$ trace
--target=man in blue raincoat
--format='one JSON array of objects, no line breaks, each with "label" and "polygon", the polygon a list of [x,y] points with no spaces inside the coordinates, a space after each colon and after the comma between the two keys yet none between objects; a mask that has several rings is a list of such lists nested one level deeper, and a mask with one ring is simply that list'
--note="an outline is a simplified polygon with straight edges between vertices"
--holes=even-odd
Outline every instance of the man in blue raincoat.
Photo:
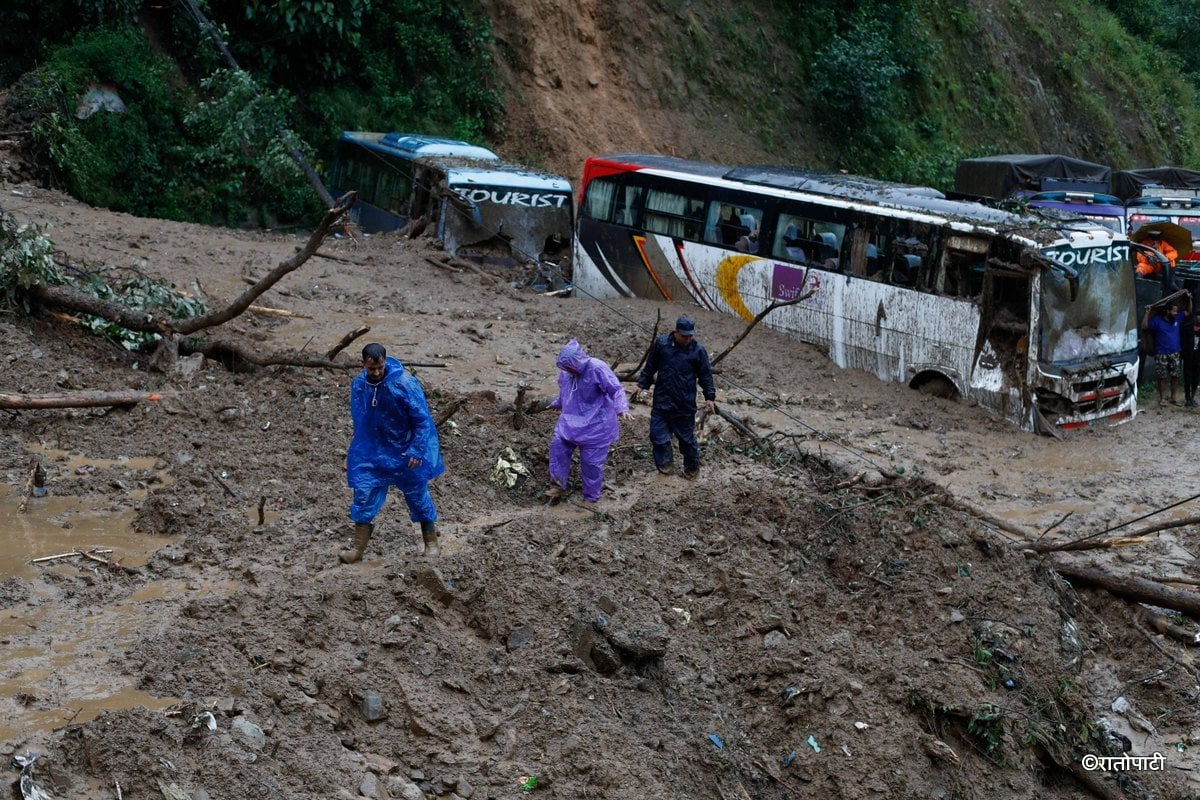
[{"label": "man in blue raincoat", "polygon": [[650,421],[650,435],[656,467],[663,475],[672,473],[673,457],[672,435],[678,440],[684,464],[683,477],[693,479],[698,475],[700,454],[695,435],[696,394],[699,383],[709,413],[715,413],[715,389],[711,368],[706,349],[695,340],[695,325],[688,317],[679,317],[673,331],[655,340],[639,379],[635,399],[651,387],[655,386]]},{"label": "man in blue raincoat", "polygon": [[437,516],[427,483],[444,472],[437,431],[421,386],[396,358],[387,356],[382,344],[370,343],[362,349],[363,372],[354,378],[351,389],[350,406],[354,431],[346,459],[347,481],[354,494],[349,514],[354,524],[355,549],[340,553],[342,563],[355,563],[362,559],[374,528],[373,521],[385,502],[389,487],[395,486],[403,493],[412,521],[420,524],[426,556],[437,556],[440,552],[435,523]]},{"label": "man in blue raincoat", "polygon": [[565,494],[574,450],[579,448],[582,493],[585,504],[599,501],[603,483],[603,472],[609,448],[619,437],[619,419],[631,420],[626,395],[617,377],[605,362],[588,356],[577,340],[573,339],[562,348],[557,360],[559,394],[550,407],[562,409],[550,444],[549,459],[552,487],[547,493],[552,499]]}]

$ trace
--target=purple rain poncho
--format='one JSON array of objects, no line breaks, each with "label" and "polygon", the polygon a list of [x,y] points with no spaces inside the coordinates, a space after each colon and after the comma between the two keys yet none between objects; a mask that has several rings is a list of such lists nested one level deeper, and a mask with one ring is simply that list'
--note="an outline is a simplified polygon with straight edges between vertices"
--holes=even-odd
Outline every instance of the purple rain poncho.
[{"label": "purple rain poncho", "polygon": [[630,410],[625,392],[617,377],[604,361],[587,356],[577,340],[573,339],[564,346],[557,359],[559,395],[551,407],[562,409],[555,428],[555,436],[582,447],[600,447],[610,445],[619,438],[618,415]]}]

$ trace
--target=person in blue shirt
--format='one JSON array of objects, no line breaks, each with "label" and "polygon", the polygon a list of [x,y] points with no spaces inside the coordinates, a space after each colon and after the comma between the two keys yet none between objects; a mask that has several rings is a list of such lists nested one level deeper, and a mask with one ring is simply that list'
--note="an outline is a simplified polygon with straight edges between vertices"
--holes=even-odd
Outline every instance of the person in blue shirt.
[{"label": "person in blue shirt", "polygon": [[[1142,323],[1143,330],[1153,334],[1154,344],[1155,374],[1160,406],[1169,404],[1178,405],[1177,390],[1181,368],[1181,330],[1183,322],[1192,309],[1190,293],[1185,293],[1186,303],[1186,311],[1181,311],[1178,302],[1173,301],[1160,305],[1161,314],[1151,317],[1153,306],[1148,306],[1145,311]],[[1164,391],[1164,382],[1169,383],[1170,393],[1169,401]]]},{"label": "person in blue shirt", "polygon": [[638,398],[653,385],[654,390],[650,422],[650,435],[655,463],[660,473],[669,474],[673,468],[673,454],[672,435],[678,440],[684,463],[683,477],[693,480],[698,474],[700,453],[694,430],[695,423],[697,384],[701,390],[709,413],[715,413],[715,390],[711,368],[706,349],[695,340],[695,325],[688,317],[679,317],[673,331],[656,339],[638,380],[638,389],[632,397]]},{"label": "person in blue shirt", "polygon": [[435,557],[441,553],[435,524],[437,513],[428,488],[428,482],[445,472],[437,432],[421,386],[396,358],[387,356],[382,344],[370,343],[362,349],[363,372],[353,379],[350,395],[353,435],[346,458],[347,484],[354,492],[349,514],[354,524],[354,549],[340,553],[340,561],[350,564],[361,560],[372,535],[375,517],[384,505],[390,487],[395,486],[403,493],[412,521],[421,525],[425,555]]}]

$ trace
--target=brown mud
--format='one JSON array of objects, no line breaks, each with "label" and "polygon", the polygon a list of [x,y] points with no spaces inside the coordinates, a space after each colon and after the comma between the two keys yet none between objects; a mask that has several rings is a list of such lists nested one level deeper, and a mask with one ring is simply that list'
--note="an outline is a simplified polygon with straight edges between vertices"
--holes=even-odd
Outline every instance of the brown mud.
[{"label": "brown mud", "polygon": [[[533,398],[553,392],[556,353],[571,336],[621,371],[639,362],[659,311],[665,325],[684,309],[696,319],[701,340],[716,354],[742,332],[742,322],[693,307],[538,296],[514,274],[493,278],[432,266],[433,243],[379,236],[335,240],[259,301],[302,317],[247,313],[219,332],[269,351],[293,347],[321,353],[361,323],[401,361],[445,364],[415,368],[435,411],[467,397],[440,438],[448,472],[433,484],[445,554],[433,565],[416,554],[419,534],[395,496],[387,503],[363,564],[340,566],[335,551],[348,542],[342,461],[350,431],[347,372],[271,368],[237,373],[208,360],[163,376],[147,360],[51,316],[0,315],[0,382],[5,392],[158,389],[166,399],[133,407],[0,413],[1,649],[0,737],[6,753],[40,753],[33,775],[55,797],[177,798],[514,797],[536,776],[530,796],[572,798],[1089,797],[1066,767],[1109,746],[1105,725],[1131,738],[1135,755],[1164,754],[1166,770],[1131,772],[1120,784],[1130,798],[1194,795],[1197,668],[1187,647],[1149,632],[1132,607],[1097,591],[1075,590],[1007,536],[938,500],[937,487],[1037,534],[1081,536],[1191,497],[1195,483],[1197,413],[1153,403],[1131,423],[1058,441],[1023,433],[979,410],[833,367],[818,350],[758,329],[720,365],[718,404],[751,423],[761,438],[752,443],[721,418],[705,422],[703,468],[696,482],[656,474],[647,444],[647,406],[637,405],[609,459],[606,490],[597,510],[543,502],[553,412],[534,414],[514,430],[511,406],[522,383]],[[63,262],[133,267],[221,303],[294,252],[305,235],[236,232],[132,217],[84,207],[62,195],[23,184],[1,186],[0,207],[48,228]],[[1195,581],[1195,528],[1184,527],[1135,547],[1081,555],[1145,576]],[[30,454],[44,455],[51,493],[15,514]],[[120,569],[77,557],[32,565],[32,558],[100,546]],[[858,474],[901,471],[900,481],[839,487]],[[502,456],[528,467],[509,487],[496,467]],[[1187,502],[1158,518],[1195,513]]]}]

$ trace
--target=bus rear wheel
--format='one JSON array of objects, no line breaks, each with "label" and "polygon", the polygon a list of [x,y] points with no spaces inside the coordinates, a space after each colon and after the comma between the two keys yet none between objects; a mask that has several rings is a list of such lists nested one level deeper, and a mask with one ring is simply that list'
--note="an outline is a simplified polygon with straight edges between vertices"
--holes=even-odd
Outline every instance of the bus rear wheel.
[{"label": "bus rear wheel", "polygon": [[914,386],[920,393],[949,400],[957,400],[960,394],[952,381],[942,375],[932,375],[918,381]]}]

